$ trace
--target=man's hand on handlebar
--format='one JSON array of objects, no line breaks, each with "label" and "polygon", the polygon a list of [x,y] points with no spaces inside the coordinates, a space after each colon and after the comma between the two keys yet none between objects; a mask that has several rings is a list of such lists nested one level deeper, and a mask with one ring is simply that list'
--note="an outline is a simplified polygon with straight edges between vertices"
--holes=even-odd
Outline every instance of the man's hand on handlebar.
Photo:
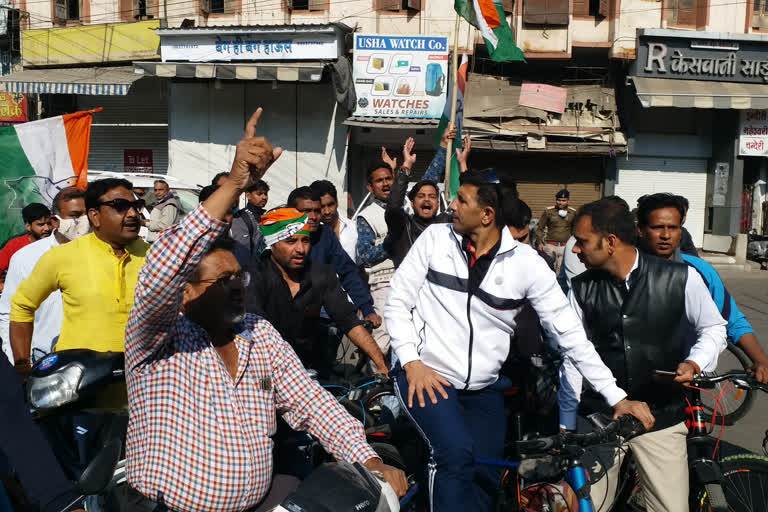
[{"label": "man's hand on handlebar", "polygon": [[374,329],[380,327],[382,323],[382,319],[379,315],[375,313],[372,313],[364,317],[364,320],[370,322],[372,325]]},{"label": "man's hand on handlebar", "polygon": [[652,415],[648,406],[645,402],[629,400],[625,398],[619,402],[614,407],[614,419],[624,415],[629,415],[633,416],[642,422],[647,432],[650,431],[655,422],[654,416]]},{"label": "man's hand on handlebar", "polygon": [[768,384],[768,360],[757,360],[751,370],[754,374],[756,379],[763,384]]},{"label": "man's hand on handlebar", "polygon": [[687,386],[689,384],[693,381],[695,376],[701,373],[697,365],[691,361],[684,361],[678,366],[674,380],[676,382]]},{"label": "man's hand on handlebar", "polygon": [[381,473],[385,481],[391,485],[398,497],[401,497],[405,495],[408,489],[408,485],[406,476],[403,471],[384,464],[379,458],[372,458],[365,462],[364,464],[368,470]]},{"label": "man's hand on handlebar", "polygon": [[432,404],[437,404],[436,390],[446,401],[449,397],[444,388],[450,386],[449,382],[432,369],[419,360],[408,362],[403,368],[405,371],[409,387],[408,392],[408,407],[412,409],[414,394],[418,400],[420,407],[424,408],[426,405],[424,398],[424,392],[426,392]]}]

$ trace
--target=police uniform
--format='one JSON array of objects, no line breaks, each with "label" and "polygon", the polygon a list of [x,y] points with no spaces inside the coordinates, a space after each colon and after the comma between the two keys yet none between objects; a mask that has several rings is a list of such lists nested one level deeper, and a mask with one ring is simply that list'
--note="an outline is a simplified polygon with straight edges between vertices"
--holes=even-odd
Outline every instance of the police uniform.
[{"label": "police uniform", "polygon": [[[566,207],[566,216],[562,217],[557,206],[553,206],[546,209],[541,216],[536,227],[536,235],[538,243],[544,244],[543,251],[555,259],[555,272],[559,273],[562,263],[566,244],[571,235],[573,222],[576,214],[576,210],[570,207]],[[562,191],[557,194],[557,198],[569,198]]]}]

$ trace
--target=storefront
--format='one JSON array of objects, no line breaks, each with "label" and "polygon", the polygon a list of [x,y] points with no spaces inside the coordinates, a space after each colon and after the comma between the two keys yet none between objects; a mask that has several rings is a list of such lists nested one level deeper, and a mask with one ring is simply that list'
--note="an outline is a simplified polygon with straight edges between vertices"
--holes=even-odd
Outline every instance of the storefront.
[{"label": "storefront", "polygon": [[160,41],[154,32],[159,26],[159,20],[134,23],[111,24],[23,31],[22,36],[24,70],[0,79],[0,91],[23,93],[40,99],[39,114],[43,117],[102,107],[103,111],[95,115],[91,133],[89,168],[93,170],[123,171],[126,157],[138,151],[151,153],[152,165],[142,170],[147,172],[166,173],[168,157],[168,97],[164,79],[144,79],[133,72],[130,62],[136,59],[156,59]]},{"label": "storefront", "polygon": [[[766,180],[764,160],[768,153],[759,151],[760,129],[754,125],[768,106],[768,61],[765,57],[768,46],[768,36],[753,34],[730,34],[651,29],[639,30],[637,58],[629,74],[633,89],[625,89],[630,158],[619,161],[616,193],[633,203],[642,195],[655,192],[672,192],[687,196],[691,205],[686,226],[691,233],[697,246],[701,247],[704,231],[724,235],[739,233],[744,223],[745,186]],[[743,130],[754,131],[756,139],[745,140]],[[745,112],[752,112],[755,119],[747,120]]]},{"label": "storefront", "polygon": [[342,124],[346,116],[334,93],[330,76],[344,63],[345,48],[344,37],[352,29],[340,24],[317,25],[241,26],[159,30],[162,62],[134,62],[136,76],[151,76],[165,81],[168,95],[169,174],[189,183],[206,185],[216,173],[229,170],[246,122],[258,106],[265,109],[256,132],[268,137],[272,145],[282,147],[284,152],[265,178],[271,187],[269,207],[283,203],[292,189],[319,179],[328,179],[335,184],[341,196],[347,189],[346,168],[347,129]]}]

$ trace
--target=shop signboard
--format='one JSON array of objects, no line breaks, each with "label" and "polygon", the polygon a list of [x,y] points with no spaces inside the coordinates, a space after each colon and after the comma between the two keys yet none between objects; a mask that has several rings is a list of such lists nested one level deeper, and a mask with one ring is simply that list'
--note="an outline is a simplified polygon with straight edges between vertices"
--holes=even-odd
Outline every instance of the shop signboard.
[{"label": "shop signboard", "polygon": [[357,98],[356,116],[413,118],[441,118],[447,97],[449,58],[448,38],[440,36],[388,36],[355,34],[353,76]]},{"label": "shop signboard", "polygon": [[741,110],[739,138],[739,156],[768,156],[768,110]]},{"label": "shop signboard", "polygon": [[22,31],[22,57],[24,66],[40,66],[73,64],[80,65],[119,62],[156,58],[161,38],[154,33],[159,27],[159,19],[141,22],[129,23],[93,25],[64,28],[26,30]]},{"label": "shop signboard", "polygon": [[752,37],[743,40],[713,39],[691,32],[689,37],[651,35],[640,35],[638,40],[637,57],[633,65],[632,75],[658,78],[767,84],[768,80],[768,41]]},{"label": "shop signboard", "polygon": [[300,33],[287,36],[283,33],[255,32],[244,31],[235,33],[229,32],[218,34],[207,32],[191,35],[186,34],[176,35],[161,35],[161,55],[163,62],[172,61],[203,62],[256,61],[291,60],[336,60],[339,56],[339,39],[336,33]]},{"label": "shop signboard", "polygon": [[124,171],[138,173],[140,172],[149,173],[153,172],[153,154],[152,150],[134,149],[124,149]]},{"label": "shop signboard", "polygon": [[7,123],[27,122],[27,104],[25,95],[20,93],[4,93],[0,92],[0,122]]}]

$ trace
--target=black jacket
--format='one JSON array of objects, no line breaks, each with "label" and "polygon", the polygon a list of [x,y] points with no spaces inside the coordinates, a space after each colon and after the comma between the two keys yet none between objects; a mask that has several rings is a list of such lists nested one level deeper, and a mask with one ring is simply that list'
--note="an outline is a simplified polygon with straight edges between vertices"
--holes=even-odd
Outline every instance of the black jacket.
[{"label": "black jacket", "polygon": [[691,235],[685,227],[682,227],[682,233],[680,245],[679,247],[682,253],[690,255],[698,258],[698,253],[693,242]]},{"label": "black jacket", "polygon": [[415,214],[408,215],[403,208],[409,181],[409,176],[403,168],[399,168],[391,189],[385,212],[385,217],[388,228],[388,235],[392,241],[392,257],[395,267],[398,267],[419,235],[430,225],[436,223],[446,223],[451,222],[451,215],[447,213],[442,213],[431,219],[425,219]]},{"label": "black jacket", "polygon": [[333,267],[321,263],[307,262],[298,293],[293,297],[288,286],[278,268],[267,251],[249,270],[252,276],[246,299],[246,307],[248,312],[259,314],[271,323],[295,350],[304,365],[320,370],[317,365],[328,364],[328,357],[335,358],[335,347],[328,347],[324,335],[327,330],[327,320],[320,315],[323,308],[341,332],[346,333],[363,322],[357,319],[357,309],[349,300],[341,285]]},{"label": "black jacket", "polygon": [[[685,312],[685,290],[688,274],[686,265],[656,258],[640,252],[638,266],[631,276],[631,285],[628,293],[624,282],[618,282],[612,275],[597,269],[588,270],[572,280],[573,292],[583,311],[583,320],[587,334],[600,355],[630,399],[646,401],[656,419],[655,430],[669,427],[685,419],[684,407],[685,398],[682,386],[655,375],[654,370],[674,371],[687,355],[686,339],[688,324]],[[586,413],[604,408],[604,401],[594,392],[586,391],[582,403]]]}]

